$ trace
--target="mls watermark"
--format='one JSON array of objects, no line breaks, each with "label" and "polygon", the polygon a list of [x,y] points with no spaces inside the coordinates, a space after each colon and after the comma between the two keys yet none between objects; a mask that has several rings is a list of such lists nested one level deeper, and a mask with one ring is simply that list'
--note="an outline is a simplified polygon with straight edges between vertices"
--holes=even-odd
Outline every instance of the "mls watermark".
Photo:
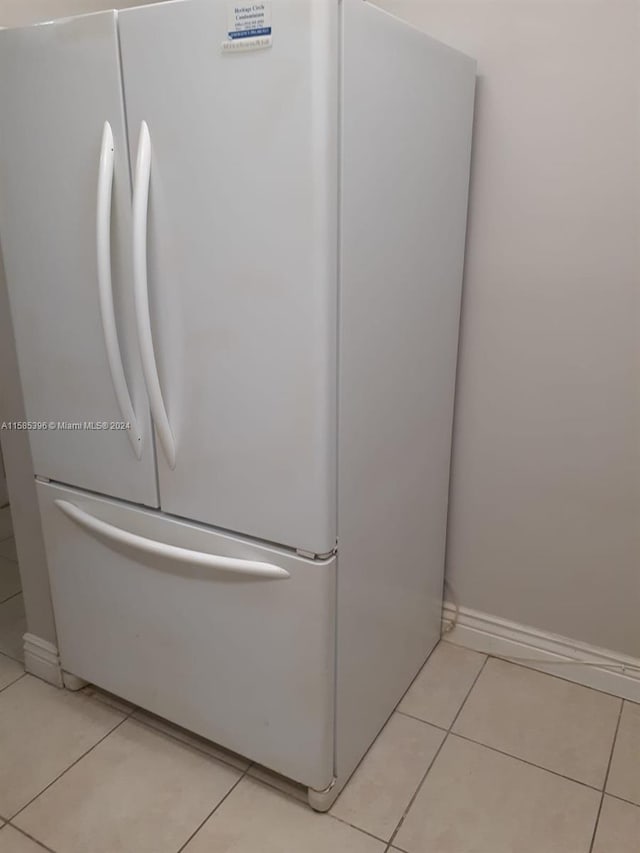
[{"label": "mls watermark", "polygon": [[125,431],[131,429],[131,423],[126,421],[9,421],[0,422],[0,430],[17,431]]}]

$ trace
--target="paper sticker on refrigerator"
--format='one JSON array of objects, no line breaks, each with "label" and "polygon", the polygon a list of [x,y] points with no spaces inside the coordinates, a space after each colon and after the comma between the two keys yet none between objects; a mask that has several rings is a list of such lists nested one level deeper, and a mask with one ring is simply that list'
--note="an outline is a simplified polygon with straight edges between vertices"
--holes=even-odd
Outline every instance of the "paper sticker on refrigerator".
[{"label": "paper sticker on refrigerator", "polygon": [[265,0],[265,2],[253,3],[243,3],[233,2],[228,4],[228,39],[233,40],[250,39],[272,35],[271,18],[271,2]]},{"label": "paper sticker on refrigerator", "polygon": [[252,3],[229,2],[227,20],[227,39],[221,43],[223,52],[257,50],[271,47],[272,41],[271,10],[271,2]]}]

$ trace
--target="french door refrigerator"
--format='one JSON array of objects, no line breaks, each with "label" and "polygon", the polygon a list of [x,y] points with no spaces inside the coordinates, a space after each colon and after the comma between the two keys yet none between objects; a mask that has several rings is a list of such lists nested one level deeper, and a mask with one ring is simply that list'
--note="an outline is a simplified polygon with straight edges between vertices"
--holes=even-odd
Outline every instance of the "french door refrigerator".
[{"label": "french door refrigerator", "polygon": [[475,76],[475,63],[364,0],[275,0],[253,4],[219,0],[178,0],[116,12],[108,11],[0,33],[0,234],[49,567],[62,668],[306,785],[314,808],[328,809],[439,638],[451,439]]}]

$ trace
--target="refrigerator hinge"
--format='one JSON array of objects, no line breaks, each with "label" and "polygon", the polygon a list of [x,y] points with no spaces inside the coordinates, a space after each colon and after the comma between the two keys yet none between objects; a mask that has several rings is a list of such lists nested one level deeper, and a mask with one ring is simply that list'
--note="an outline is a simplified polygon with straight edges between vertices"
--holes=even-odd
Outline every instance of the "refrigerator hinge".
[{"label": "refrigerator hinge", "polygon": [[325,560],[329,559],[337,553],[337,546],[327,552],[319,554],[314,552],[308,551],[304,549],[296,548],[296,554],[304,558],[312,560]]}]

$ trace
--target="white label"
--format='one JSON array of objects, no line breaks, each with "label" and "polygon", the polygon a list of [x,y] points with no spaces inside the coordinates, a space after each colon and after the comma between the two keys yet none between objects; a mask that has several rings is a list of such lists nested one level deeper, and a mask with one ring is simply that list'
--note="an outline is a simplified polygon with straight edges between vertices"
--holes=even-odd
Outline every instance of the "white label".
[{"label": "white label", "polygon": [[[271,37],[272,33],[271,20],[271,0],[264,0],[264,2],[244,2],[240,1],[228,3],[228,30],[227,34],[230,41],[239,41],[247,39],[261,39]],[[261,43],[261,47],[267,46]]]}]

